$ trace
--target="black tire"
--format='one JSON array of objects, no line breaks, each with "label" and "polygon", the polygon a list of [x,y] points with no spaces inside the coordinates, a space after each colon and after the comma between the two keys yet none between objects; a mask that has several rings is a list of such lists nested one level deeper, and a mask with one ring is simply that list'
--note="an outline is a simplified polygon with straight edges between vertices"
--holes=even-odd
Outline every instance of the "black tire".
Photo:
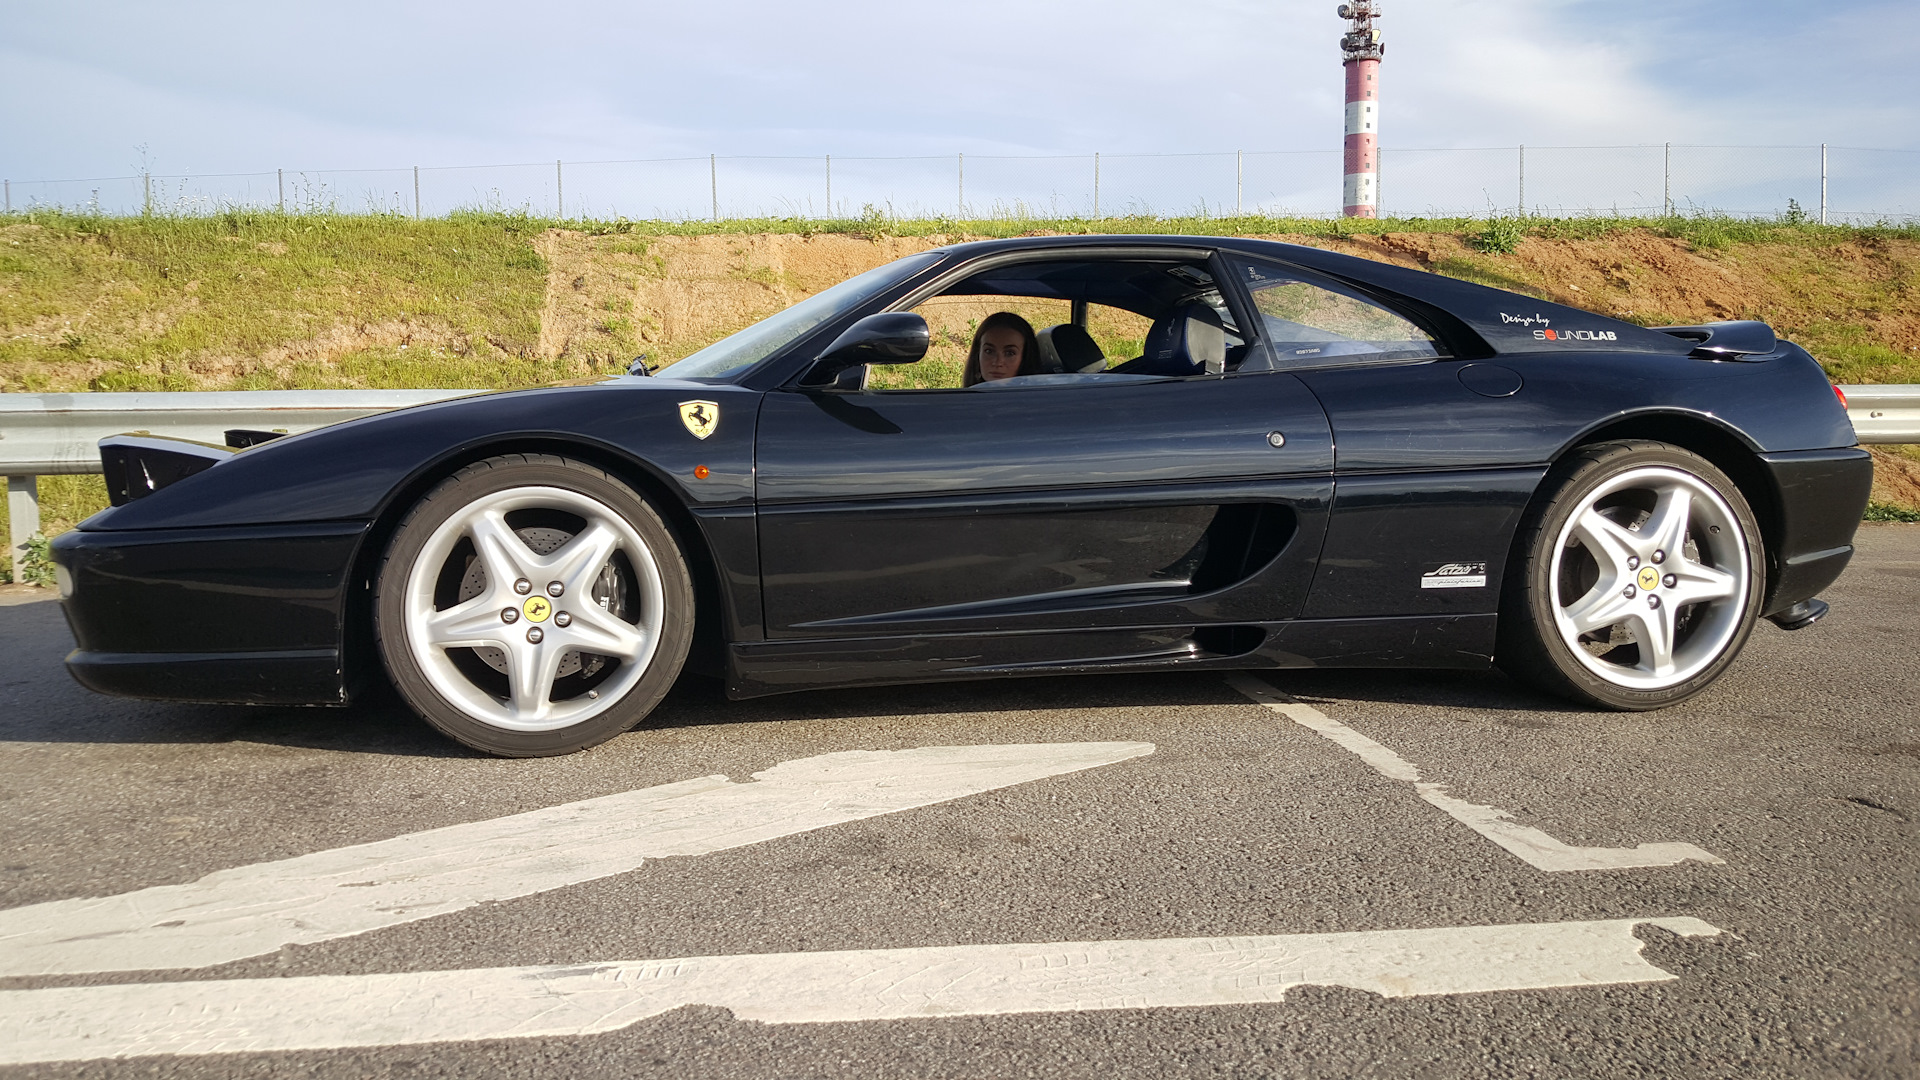
[{"label": "black tire", "polygon": [[[437,485],[411,509],[395,531],[375,581],[375,639],[394,686],[406,702],[435,729],[470,748],[505,757],[556,756],[593,746],[629,729],[646,717],[672,687],[688,655],[695,619],[694,592],[688,565],[673,531],[641,494],[598,468],[555,455],[513,453],[470,464]],[[485,715],[486,670],[473,665],[477,657],[497,669],[500,687],[511,682],[503,649],[440,649],[412,640],[421,615],[408,597],[427,580],[414,574],[430,541],[439,546],[461,526],[448,524],[489,497],[512,499],[527,488],[570,493],[616,515],[647,550],[624,564],[626,541],[597,572],[609,591],[618,588],[622,610],[627,604],[628,588],[618,575],[640,573],[634,566],[649,566],[648,589],[657,588],[659,633],[648,657],[624,671],[620,660],[579,651],[562,652],[559,608],[597,603],[611,612],[608,601],[583,592],[552,603],[553,615],[533,614],[513,632],[523,635],[541,620],[562,673],[569,655],[575,671],[538,692],[554,703],[567,677],[581,685],[565,704],[594,711],[579,722],[545,730],[513,730]],[[443,557],[444,566],[423,568],[439,582],[457,581],[463,591],[476,576],[472,565],[480,562],[479,589],[493,588],[489,568],[468,539],[462,570],[452,568],[459,554]],[[518,529],[516,534],[532,548],[534,534],[557,551],[571,539],[563,517],[544,522],[546,529]],[[474,691],[449,693],[447,671],[434,661],[440,655],[460,661],[459,670],[473,672]],[[601,702],[594,678],[610,679],[615,671],[624,690],[613,701]],[[568,622],[587,630],[592,620],[569,614]],[[564,515],[565,511],[534,508],[526,513]],[[434,673],[422,666],[423,649]]]},{"label": "black tire", "polygon": [[[1584,704],[1625,711],[1645,711],[1673,705],[1703,691],[1733,663],[1750,635],[1767,585],[1761,531],[1740,489],[1721,470],[1697,454],[1663,442],[1632,440],[1587,445],[1572,451],[1547,474],[1518,531],[1503,581],[1496,653],[1497,666],[1515,678],[1551,694]],[[1575,514],[1587,510],[1594,494],[1641,476],[1658,476],[1649,470],[1666,470],[1692,478],[1718,496],[1723,507],[1694,494],[1691,504],[1702,509],[1702,520],[1688,526],[1685,552],[1702,556],[1697,563],[1729,574],[1726,599],[1688,606],[1669,604],[1675,627],[1669,640],[1695,652],[1688,665],[1676,665],[1669,685],[1658,685],[1658,677],[1610,661],[1618,654],[1638,662],[1640,645],[1628,653],[1599,631],[1574,637],[1581,623],[1560,621],[1576,598],[1555,595],[1557,564],[1564,593],[1580,591],[1574,560],[1593,557],[1584,543],[1563,543]],[[1632,506],[1607,506],[1604,500],[1648,497],[1630,488],[1618,494],[1606,494],[1592,506],[1613,520],[1636,513]],[[1599,596],[1599,575],[1610,572],[1601,566],[1586,597]],[[1646,566],[1637,556],[1629,563],[1645,582]],[[1637,598],[1650,604],[1661,591],[1658,585]],[[1744,562],[1743,582],[1734,568]],[[1624,588],[1623,600],[1635,590]]]}]

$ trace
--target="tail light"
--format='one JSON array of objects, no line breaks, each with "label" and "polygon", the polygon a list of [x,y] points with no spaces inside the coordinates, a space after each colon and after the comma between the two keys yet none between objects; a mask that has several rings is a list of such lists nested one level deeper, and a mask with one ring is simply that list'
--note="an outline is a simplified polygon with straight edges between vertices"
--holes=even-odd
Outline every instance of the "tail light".
[{"label": "tail light", "polygon": [[1848,407],[1847,399],[1842,389],[1839,385],[1834,385],[1833,390],[1835,395],[1844,410]]}]

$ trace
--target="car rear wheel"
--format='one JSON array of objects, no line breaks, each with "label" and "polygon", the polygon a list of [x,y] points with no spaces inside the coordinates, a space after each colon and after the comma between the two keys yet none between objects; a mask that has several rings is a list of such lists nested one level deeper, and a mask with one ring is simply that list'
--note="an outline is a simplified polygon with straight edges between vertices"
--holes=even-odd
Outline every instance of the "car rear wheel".
[{"label": "car rear wheel", "polygon": [[1760,607],[1765,580],[1762,541],[1755,519],[1735,483],[1704,458],[1665,443],[1625,441],[1583,447],[1554,467],[1520,531],[1503,590],[1497,662],[1510,674],[1550,692],[1590,704],[1625,710],[1648,710],[1673,704],[1702,691],[1732,663],[1749,636]]},{"label": "car rear wheel", "polygon": [[410,511],[391,543],[376,585],[376,634],[382,656],[400,694],[429,723],[453,739],[488,753],[515,757],[564,754],[599,743],[639,723],[669,690],[687,657],[693,622],[693,592],[688,568],[670,529],[640,494],[596,468],[553,455],[507,455],[470,465],[438,485]]}]

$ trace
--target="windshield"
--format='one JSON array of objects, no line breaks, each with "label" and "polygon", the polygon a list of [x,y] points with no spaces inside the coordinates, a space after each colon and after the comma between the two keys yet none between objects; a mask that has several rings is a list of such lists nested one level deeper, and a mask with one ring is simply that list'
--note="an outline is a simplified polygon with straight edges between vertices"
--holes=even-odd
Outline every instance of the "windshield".
[{"label": "windshield", "polygon": [[735,333],[657,372],[669,378],[720,378],[733,375],[775,354],[827,321],[859,305],[879,293],[938,262],[945,254],[937,251],[908,256],[861,274]]}]

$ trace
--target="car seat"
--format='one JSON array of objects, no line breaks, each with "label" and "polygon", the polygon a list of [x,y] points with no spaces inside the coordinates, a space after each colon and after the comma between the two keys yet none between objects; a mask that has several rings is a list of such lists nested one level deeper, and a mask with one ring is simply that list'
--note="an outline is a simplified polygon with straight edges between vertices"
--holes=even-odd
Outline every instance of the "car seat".
[{"label": "car seat", "polygon": [[1225,369],[1227,350],[1224,323],[1216,310],[1204,302],[1190,302],[1179,307],[1153,325],[1145,341],[1142,356],[1111,369],[1117,373],[1168,376],[1188,376],[1202,374],[1221,374]]},{"label": "car seat", "polygon": [[1100,347],[1083,327],[1069,323],[1055,325],[1042,330],[1037,336],[1044,371],[1050,373],[1089,373],[1105,370],[1105,357]]}]

